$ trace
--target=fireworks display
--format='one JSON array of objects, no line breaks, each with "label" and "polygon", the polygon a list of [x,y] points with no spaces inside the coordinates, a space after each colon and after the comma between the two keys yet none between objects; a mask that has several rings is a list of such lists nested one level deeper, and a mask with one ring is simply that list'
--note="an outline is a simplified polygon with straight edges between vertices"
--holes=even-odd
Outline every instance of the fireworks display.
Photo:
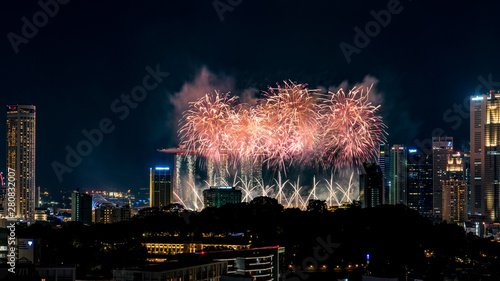
[{"label": "fireworks display", "polygon": [[197,101],[190,104],[189,110],[184,113],[179,132],[182,145],[209,159],[220,161],[222,155],[228,155],[235,164],[257,156],[262,157],[269,167],[281,169],[293,164],[309,162],[315,160],[320,162],[326,167],[342,168],[355,166],[374,159],[377,154],[378,145],[385,140],[385,126],[377,112],[380,107],[371,105],[368,98],[371,88],[353,88],[347,94],[341,89],[335,93],[320,94],[318,90],[309,90],[305,84],[286,83],[282,86],[268,89],[264,98],[258,101],[256,105],[238,104],[236,98],[217,92],[206,95]]},{"label": "fireworks display", "polygon": [[[255,197],[264,196],[274,198],[280,204],[287,208],[298,208],[302,210],[306,210],[310,200],[324,200],[330,206],[340,206],[344,203],[352,203],[360,199],[359,192],[355,191],[355,183],[353,179],[356,174],[355,171],[351,173],[348,180],[334,181],[332,173],[330,180],[319,180],[313,179],[312,187],[307,192],[307,186],[301,185],[300,176],[295,182],[288,179],[283,180],[281,173],[278,171],[278,177],[274,180],[274,184],[267,185],[262,181],[258,181],[256,185],[252,185],[248,180],[235,176],[232,183],[223,181],[223,186],[233,186],[242,191],[242,202],[251,202]],[[183,198],[178,194],[174,192],[175,200],[189,209],[201,211],[204,207],[202,195],[203,190],[211,186],[206,182],[200,187],[195,187],[194,183],[189,183],[188,187],[189,193],[193,194],[192,199]]]}]

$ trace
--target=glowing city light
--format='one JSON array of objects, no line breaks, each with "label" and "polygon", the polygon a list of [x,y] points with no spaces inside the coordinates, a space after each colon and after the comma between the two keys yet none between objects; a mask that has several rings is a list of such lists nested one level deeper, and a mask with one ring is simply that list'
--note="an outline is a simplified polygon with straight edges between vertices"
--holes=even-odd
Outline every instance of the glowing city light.
[{"label": "glowing city light", "polygon": [[170,168],[168,167],[156,167],[155,170],[170,170]]}]

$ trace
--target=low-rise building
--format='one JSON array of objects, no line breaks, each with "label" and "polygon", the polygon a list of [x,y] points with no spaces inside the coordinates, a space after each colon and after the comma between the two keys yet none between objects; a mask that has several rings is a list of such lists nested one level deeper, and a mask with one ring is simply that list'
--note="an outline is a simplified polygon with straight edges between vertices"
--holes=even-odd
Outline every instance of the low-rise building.
[{"label": "low-rise building", "polygon": [[242,194],[241,190],[238,190],[233,187],[229,186],[213,186],[203,191],[203,199],[205,207],[219,207],[226,204],[231,203],[235,204],[237,203],[241,203],[242,199]]},{"label": "low-rise building", "polygon": [[227,274],[227,262],[223,261],[179,261],[137,268],[117,269],[113,271],[113,280],[118,281],[153,281],[188,280],[211,281],[220,281],[222,276]]}]

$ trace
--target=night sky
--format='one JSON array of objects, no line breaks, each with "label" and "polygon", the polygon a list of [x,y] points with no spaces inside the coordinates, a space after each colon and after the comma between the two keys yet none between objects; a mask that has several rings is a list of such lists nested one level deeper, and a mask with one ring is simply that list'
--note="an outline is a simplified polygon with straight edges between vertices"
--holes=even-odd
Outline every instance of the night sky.
[{"label": "night sky", "polygon": [[[64,3],[41,0],[58,4],[58,11],[51,5],[51,14],[44,23],[43,8],[35,1],[5,1],[0,4],[1,18],[1,105],[25,103],[37,105],[37,185],[50,190],[72,190],[78,187],[94,187],[132,189],[148,185],[149,168],[155,165],[172,164],[170,158],[155,150],[177,145],[177,126],[180,114],[187,104],[206,92],[218,89],[248,99],[259,96],[267,86],[286,80],[309,84],[311,88],[336,88],[340,85],[377,82],[372,96],[375,102],[381,104],[381,114],[388,127],[389,143],[402,143],[412,147],[429,139],[433,133],[455,137],[455,149],[460,150],[462,142],[468,140],[469,129],[468,108],[460,112],[454,110],[476,92],[485,93],[491,86],[500,90],[499,48],[500,44],[499,1],[354,1],[293,1],[218,0],[214,1],[60,1]],[[54,162],[66,165],[67,146],[76,149],[78,143],[86,139],[81,130],[98,129],[103,119],[113,127],[81,162],[59,180],[52,166]],[[161,83],[148,79],[150,88],[143,100],[123,108],[122,94],[129,95],[135,87],[143,85],[143,77],[158,69],[162,72]],[[363,31],[368,24],[373,37],[355,42],[356,27]],[[356,49],[347,60],[340,47],[343,41]],[[33,23],[33,15],[40,26],[35,32],[27,26],[22,17]],[[372,10],[386,20],[382,25],[375,25]],[[5,109],[0,130],[5,133]],[[6,171],[5,161],[0,161],[0,171]],[[1,135],[0,147],[5,147],[5,135]],[[380,10],[392,10],[390,21],[384,16],[390,13]],[[5,148],[0,153],[0,159],[5,159]]]}]

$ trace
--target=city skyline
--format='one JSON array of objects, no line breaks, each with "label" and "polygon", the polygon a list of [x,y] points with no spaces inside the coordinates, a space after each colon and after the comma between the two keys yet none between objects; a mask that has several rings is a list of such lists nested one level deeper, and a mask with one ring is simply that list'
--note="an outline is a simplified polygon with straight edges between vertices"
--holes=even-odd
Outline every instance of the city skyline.
[{"label": "city skyline", "polygon": [[496,280],[500,278],[500,88],[498,17],[500,1],[324,0],[97,1],[37,0],[0,2],[0,55],[3,114],[0,160],[0,280],[107,280],[126,281],[134,279],[231,280]]},{"label": "city skyline", "polygon": [[[377,19],[372,15],[388,9],[388,1],[371,1],[361,8],[351,2],[331,3],[312,3],[298,7],[298,2],[265,3],[244,1],[233,10],[224,12],[222,18],[211,2],[130,4],[99,3],[99,9],[94,9],[93,4],[74,3],[60,4],[57,12],[24,43],[18,44],[16,52],[8,34],[23,36],[23,17],[32,22],[34,13],[44,8],[35,3],[9,3],[3,8],[10,13],[2,19],[4,39],[2,46],[3,80],[7,93],[0,98],[3,104],[29,103],[37,106],[37,186],[53,191],[93,187],[112,187],[124,190],[148,185],[147,169],[159,165],[175,166],[174,158],[156,151],[161,148],[176,147],[179,109],[185,109],[188,101],[195,101],[188,93],[202,94],[214,90],[229,91],[249,101],[262,95],[260,91],[288,79],[300,83],[308,83],[311,88],[335,88],[347,80],[350,86],[378,81],[373,88],[374,102],[381,102],[381,113],[388,128],[388,144],[401,143],[408,147],[418,147],[429,143],[433,136],[453,136],[457,151],[468,138],[468,100],[471,95],[499,87],[500,75],[495,64],[499,55],[494,48],[497,37],[490,35],[495,25],[494,14],[500,4],[493,1],[470,7],[459,3],[454,5],[454,13],[445,17],[448,5],[435,2],[431,8],[427,3],[402,1],[385,26],[362,48],[355,45],[356,27],[364,31],[366,24]],[[66,160],[69,150],[78,151],[78,145],[84,141],[92,143],[92,151],[71,167]],[[349,63],[339,45],[344,42],[361,50],[351,55]],[[60,181],[53,167],[54,161],[66,166],[73,171],[63,173]],[[301,39],[276,49],[274,40],[291,40],[295,36]],[[145,97],[135,90],[138,85],[146,89]],[[342,16],[331,17],[331,11],[343,11]],[[81,15],[91,15],[96,20],[90,21]],[[294,22],[292,14],[303,19]],[[455,67],[458,61],[467,67]],[[130,96],[128,102],[121,94]],[[256,15],[262,19],[254,21]]]}]

